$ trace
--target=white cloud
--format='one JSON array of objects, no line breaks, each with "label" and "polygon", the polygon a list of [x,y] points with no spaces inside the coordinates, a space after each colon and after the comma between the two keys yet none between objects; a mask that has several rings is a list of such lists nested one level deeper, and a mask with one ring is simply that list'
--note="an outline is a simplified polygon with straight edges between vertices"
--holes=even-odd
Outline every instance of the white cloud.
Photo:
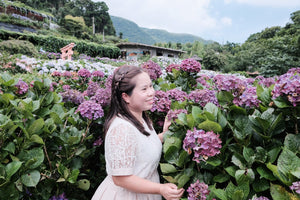
[{"label": "white cloud", "polygon": [[221,23],[224,25],[228,26],[232,25],[232,19],[228,17],[224,17],[221,19]]},{"label": "white cloud", "polygon": [[256,6],[263,6],[280,7],[285,7],[300,6],[300,1],[298,0],[224,0],[225,3],[230,3],[235,2],[243,4],[251,5]]}]

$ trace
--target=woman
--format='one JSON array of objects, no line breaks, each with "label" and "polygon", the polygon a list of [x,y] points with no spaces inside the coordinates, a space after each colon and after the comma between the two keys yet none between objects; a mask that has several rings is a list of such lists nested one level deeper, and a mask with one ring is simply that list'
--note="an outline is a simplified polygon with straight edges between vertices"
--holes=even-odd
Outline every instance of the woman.
[{"label": "woman", "polygon": [[[159,183],[159,177],[157,169],[160,159],[164,132],[157,135],[152,125],[151,121],[144,111],[151,109],[155,92],[149,75],[141,68],[133,66],[122,66],[114,72],[112,83],[111,106],[104,125],[105,141],[105,153],[107,176],[98,188],[91,200],[161,200],[162,196],[168,200],[179,200],[185,190],[181,189],[177,189],[177,185],[169,183],[163,184]],[[170,122],[164,124],[164,130],[167,130]]]}]

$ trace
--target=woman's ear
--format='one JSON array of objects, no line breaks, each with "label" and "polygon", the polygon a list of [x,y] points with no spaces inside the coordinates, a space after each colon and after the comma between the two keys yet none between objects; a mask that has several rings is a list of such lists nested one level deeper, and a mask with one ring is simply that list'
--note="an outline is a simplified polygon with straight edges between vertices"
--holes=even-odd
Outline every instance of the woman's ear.
[{"label": "woman's ear", "polygon": [[122,98],[128,105],[129,103],[129,95],[127,93],[123,92],[122,94]]}]

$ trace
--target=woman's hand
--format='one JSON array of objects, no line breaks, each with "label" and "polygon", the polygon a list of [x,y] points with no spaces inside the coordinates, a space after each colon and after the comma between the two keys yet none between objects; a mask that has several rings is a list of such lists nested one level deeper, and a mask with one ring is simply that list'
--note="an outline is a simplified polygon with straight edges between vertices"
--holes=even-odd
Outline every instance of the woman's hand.
[{"label": "woman's hand", "polygon": [[176,185],[171,183],[165,183],[167,184],[162,184],[162,187],[160,189],[160,194],[167,200],[179,200],[183,194],[184,193],[184,189],[183,188],[179,189],[178,189]]},{"label": "woman's hand", "polygon": [[169,126],[170,126],[172,121],[167,118],[167,117],[166,115],[163,127],[163,132],[159,134],[158,135],[161,141],[162,143],[163,141],[164,134],[167,130],[168,131]]}]

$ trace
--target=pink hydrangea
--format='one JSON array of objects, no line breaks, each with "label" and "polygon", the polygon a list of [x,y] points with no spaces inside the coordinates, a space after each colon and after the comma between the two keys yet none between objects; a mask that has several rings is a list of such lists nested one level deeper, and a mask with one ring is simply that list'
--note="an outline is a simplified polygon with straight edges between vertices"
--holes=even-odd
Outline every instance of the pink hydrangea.
[{"label": "pink hydrangea", "polygon": [[80,69],[78,72],[78,76],[87,78],[91,77],[91,72],[89,70],[82,68],[84,69]]},{"label": "pink hydrangea", "polygon": [[188,194],[188,200],[206,200],[208,195],[209,195],[210,191],[208,189],[208,185],[202,182],[200,184],[200,182],[198,179],[195,183],[191,184],[187,190]]},{"label": "pink hydrangea", "polygon": [[187,59],[186,59],[181,62],[180,69],[187,72],[193,72],[197,73],[201,71],[201,64],[197,61],[195,59],[189,58]]},{"label": "pink hydrangea", "polygon": [[300,181],[296,182],[295,181],[292,185],[291,187],[290,185],[290,189],[292,190],[295,190],[296,193],[300,194]]},{"label": "pink hydrangea", "polygon": [[187,132],[186,136],[183,141],[183,149],[189,153],[190,155],[193,151],[194,155],[193,160],[197,162],[198,164],[202,159],[204,161],[210,157],[214,156],[220,153],[221,145],[222,142],[218,134],[216,134],[212,131],[205,132],[204,130],[197,130],[195,127],[193,131],[189,130]]},{"label": "pink hydrangea", "polygon": [[21,79],[20,78],[18,82],[15,86],[17,89],[16,94],[23,94],[27,93],[29,87],[28,84]]},{"label": "pink hydrangea", "polygon": [[79,105],[75,113],[80,113],[82,117],[85,117],[91,120],[95,120],[104,116],[104,112],[100,104],[97,103],[93,101],[89,100],[88,100],[86,101],[85,101]]},{"label": "pink hydrangea", "polygon": [[156,63],[151,60],[150,60],[146,62],[141,65],[142,68],[146,70],[147,70],[147,71],[149,75],[152,80],[156,80],[158,78],[162,75],[162,71],[160,66]]}]

